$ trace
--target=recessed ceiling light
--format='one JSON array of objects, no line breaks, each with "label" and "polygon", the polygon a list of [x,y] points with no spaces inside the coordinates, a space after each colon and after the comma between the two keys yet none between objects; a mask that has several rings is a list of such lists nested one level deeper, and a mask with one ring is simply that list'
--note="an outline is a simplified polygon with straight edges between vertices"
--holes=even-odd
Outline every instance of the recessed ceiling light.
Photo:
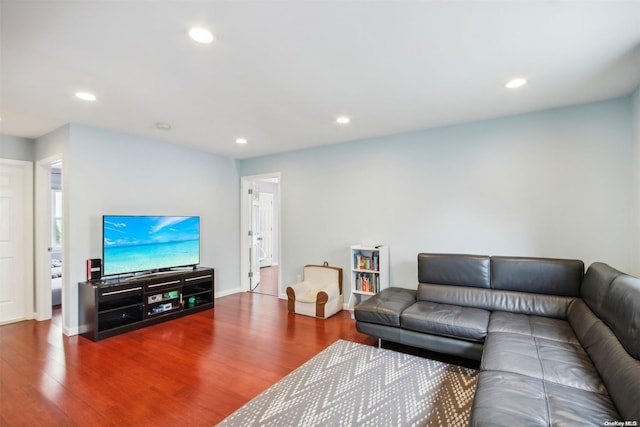
[{"label": "recessed ceiling light", "polygon": [[517,88],[523,86],[527,83],[527,80],[523,78],[516,78],[509,81],[505,84],[505,87],[511,89]]},{"label": "recessed ceiling light", "polygon": [[171,129],[171,125],[167,123],[163,122],[157,122],[155,125],[157,129],[162,130],[169,130]]},{"label": "recessed ceiling light", "polygon": [[346,124],[350,123],[350,118],[346,116],[341,116],[336,119],[336,121],[337,123],[342,124]]},{"label": "recessed ceiling light", "polygon": [[247,139],[245,138],[238,138],[234,141],[238,144],[242,145],[247,143]]},{"label": "recessed ceiling light", "polygon": [[82,100],[89,101],[94,101],[97,99],[95,95],[89,92],[78,92],[74,95],[78,98]]},{"label": "recessed ceiling light", "polygon": [[196,27],[189,30],[188,34],[195,42],[206,44],[211,43],[214,39],[213,34],[209,30],[200,27]]}]

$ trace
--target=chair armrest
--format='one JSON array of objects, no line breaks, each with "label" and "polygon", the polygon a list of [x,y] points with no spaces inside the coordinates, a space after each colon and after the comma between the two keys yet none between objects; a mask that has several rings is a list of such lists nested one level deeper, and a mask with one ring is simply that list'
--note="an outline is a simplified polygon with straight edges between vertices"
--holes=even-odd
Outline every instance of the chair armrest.
[{"label": "chair armrest", "polygon": [[319,292],[321,291],[327,293],[328,297],[329,300],[340,295],[340,290],[337,285],[335,286],[331,286],[316,290]]},{"label": "chair armrest", "polygon": [[[311,283],[305,282],[304,281],[289,286],[293,292],[296,300],[302,302],[311,302],[315,301],[315,294],[314,289]],[[310,297],[307,295],[311,293],[313,294],[313,299],[309,300]]]},{"label": "chair armrest", "polygon": [[303,281],[289,286],[293,291],[297,301],[309,303],[316,302],[317,298],[317,294],[320,292],[325,292],[329,299],[340,295],[340,291],[337,285],[335,286],[320,287],[311,283]]}]

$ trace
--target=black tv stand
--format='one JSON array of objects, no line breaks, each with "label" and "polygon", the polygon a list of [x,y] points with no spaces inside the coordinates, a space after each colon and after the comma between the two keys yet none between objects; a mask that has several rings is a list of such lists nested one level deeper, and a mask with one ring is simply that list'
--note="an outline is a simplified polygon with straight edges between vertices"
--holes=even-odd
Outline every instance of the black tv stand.
[{"label": "black tv stand", "polygon": [[105,279],[97,281],[79,283],[79,323],[81,335],[95,341],[200,311],[214,308],[214,269],[201,267],[186,270],[159,272],[119,279]]},{"label": "black tv stand", "polygon": [[184,267],[176,267],[164,269],[149,270],[145,271],[124,274],[120,275],[106,276],[97,282],[111,283],[110,284],[114,283],[151,277],[178,272],[188,272],[197,270],[199,268],[196,266],[186,266]]}]

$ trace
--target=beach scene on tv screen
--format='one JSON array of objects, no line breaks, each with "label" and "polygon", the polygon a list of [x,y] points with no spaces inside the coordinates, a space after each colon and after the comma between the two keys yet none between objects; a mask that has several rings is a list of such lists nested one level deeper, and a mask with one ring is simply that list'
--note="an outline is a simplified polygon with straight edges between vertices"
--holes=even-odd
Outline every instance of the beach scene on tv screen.
[{"label": "beach scene on tv screen", "polygon": [[199,217],[180,217],[122,216],[105,216],[103,232],[104,245],[103,254],[103,275],[109,275],[154,270],[173,267],[195,265],[199,263]]}]

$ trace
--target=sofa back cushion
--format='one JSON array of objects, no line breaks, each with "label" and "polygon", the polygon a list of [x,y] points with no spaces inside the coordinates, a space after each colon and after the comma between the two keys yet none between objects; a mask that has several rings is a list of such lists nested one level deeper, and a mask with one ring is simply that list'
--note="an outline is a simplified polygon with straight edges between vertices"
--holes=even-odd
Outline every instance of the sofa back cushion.
[{"label": "sofa back cushion", "polygon": [[494,289],[560,296],[576,297],[580,295],[580,288],[584,274],[584,263],[579,260],[540,258],[505,257],[491,257],[491,288]]},{"label": "sofa back cushion", "polygon": [[480,308],[493,311],[507,311],[516,313],[566,319],[569,305],[578,295],[584,272],[583,261],[545,258],[494,257],[477,255],[420,253],[418,257],[418,272],[419,284],[416,300]]},{"label": "sofa back cushion", "polygon": [[521,314],[551,317],[566,320],[568,308],[575,298],[553,295],[547,295],[513,291],[507,291],[469,287],[420,283],[416,295],[417,301],[423,301],[477,308],[493,311],[502,311]]},{"label": "sofa back cushion", "polygon": [[581,292],[581,297],[594,312],[600,315],[601,311],[601,307],[608,289],[614,279],[623,273],[603,263],[598,262],[590,265],[585,275]]},{"label": "sofa back cushion", "polygon": [[418,279],[419,283],[486,288],[490,288],[490,257],[486,256],[455,254],[436,254],[422,253],[418,255]]},{"label": "sofa back cushion", "polygon": [[591,310],[611,329],[626,351],[636,359],[640,359],[640,279],[625,274],[603,263],[594,263],[589,268],[586,275],[582,292],[582,297]]}]

